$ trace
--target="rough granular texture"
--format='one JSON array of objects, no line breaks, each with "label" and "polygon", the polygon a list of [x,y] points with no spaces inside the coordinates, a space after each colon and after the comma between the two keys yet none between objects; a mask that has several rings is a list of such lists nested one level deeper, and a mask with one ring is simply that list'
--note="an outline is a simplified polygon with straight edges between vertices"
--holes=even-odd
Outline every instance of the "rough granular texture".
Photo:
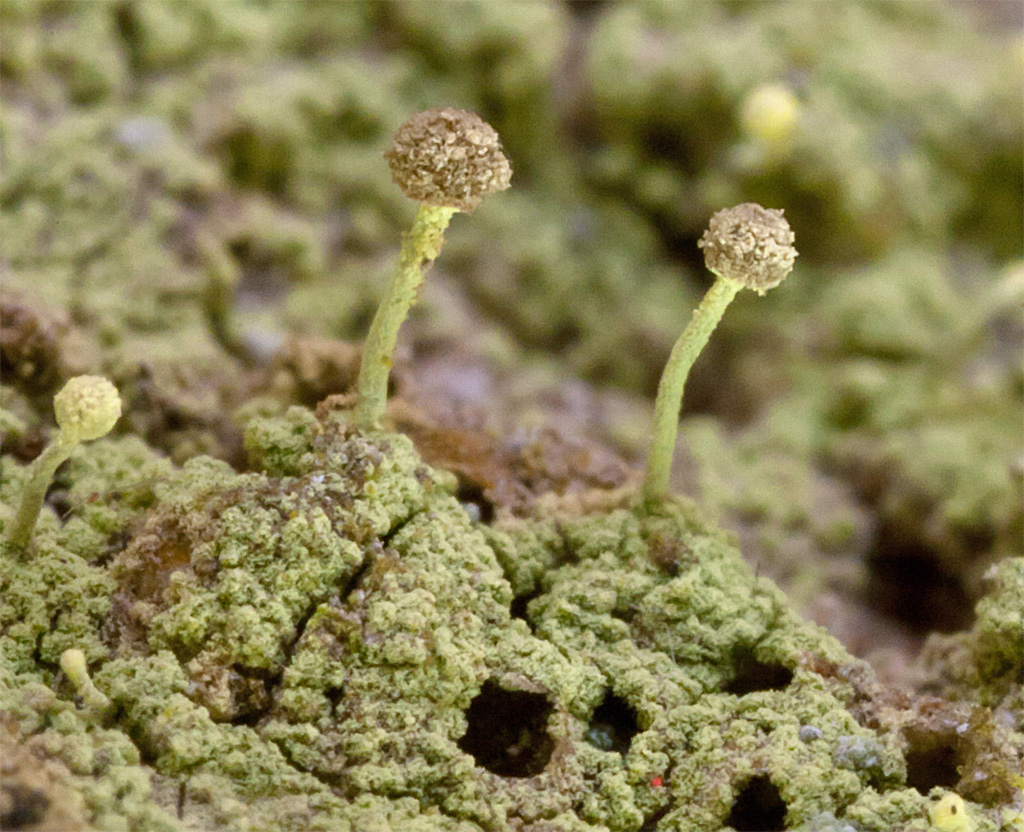
[{"label": "rough granular texture", "polygon": [[717,275],[735,281],[760,294],[778,285],[792,270],[797,253],[793,245],[795,237],[780,209],[766,209],[754,203],[744,203],[718,212],[712,216],[707,229],[697,245],[703,249],[706,266]]},{"label": "rough granular texture", "polygon": [[[691,504],[674,503],[660,516],[638,516],[627,492],[595,492],[538,500],[528,516],[482,524],[456,499],[457,479],[424,465],[405,436],[354,434],[334,411],[293,409],[285,417],[253,421],[248,430],[249,474],[201,456],[174,470],[128,439],[87,445],[78,459],[82,483],[70,489],[71,516],[62,528],[49,513],[42,519],[31,565],[4,549],[0,642],[5,658],[0,697],[14,754],[30,748],[68,774],[39,786],[29,808],[79,795],[81,815],[96,829],[317,829],[602,830],[751,828],[754,818],[769,818],[775,828],[827,828],[842,821],[863,832],[926,829],[931,796],[959,792],[978,830],[994,830],[1017,811],[1015,783],[1024,737],[996,711],[968,702],[902,696],[886,690],[831,637],[798,617],[778,588],[744,564],[731,537],[711,527]],[[81,708],[57,661],[70,646],[84,650],[96,685],[114,704],[108,716]],[[11,465],[1,481],[6,506],[25,470]]]},{"label": "rough granular texture", "polygon": [[512,173],[510,163],[503,153],[500,138],[493,128],[474,113],[453,107],[443,107],[420,112],[403,124],[395,134],[391,148],[383,153],[392,171],[392,178],[410,199],[433,206],[456,208],[471,213],[488,194],[508,188]]},{"label": "rough granular texture", "polygon": [[[0,524],[10,515],[25,468],[50,438],[53,394],[73,375],[103,371],[125,398],[120,434],[81,449],[57,475],[27,563],[0,556],[0,706],[7,714],[0,765],[44,759],[45,777],[4,768],[19,786],[0,827],[58,810],[92,829],[571,830],[703,828],[927,829],[930,786],[958,790],[976,829],[1011,828],[1021,744],[1021,377],[1018,279],[1022,234],[1020,49],[1005,27],[976,33],[956,4],[834,4],[826,26],[815,3],[643,3],[473,3],[448,16],[433,2],[275,4],[150,0],[144,3],[4,3],[0,341]],[[781,207],[800,238],[800,280],[771,307],[738,301],[688,384],[684,447],[698,464],[702,503],[740,531],[745,558],[792,587],[788,603],[738,565],[735,545],[684,509],[652,526],[610,500],[533,512],[536,498],[582,468],[526,432],[495,429],[496,445],[516,451],[516,475],[491,496],[482,470],[445,458],[461,488],[421,466],[400,437],[367,443],[323,434],[308,411],[251,426],[245,461],[236,407],[265,415],[349,389],[351,357],[329,348],[280,353],[255,392],[247,368],[216,341],[210,322],[212,287],[238,281],[240,329],[265,358],[283,334],[363,340],[409,204],[381,162],[394,128],[429,101],[485,108],[524,182],[448,236],[443,278],[429,284],[409,333],[414,363],[398,359],[396,393],[455,379],[452,409],[468,399],[529,425],[550,424],[559,400],[588,445],[589,426],[606,419],[616,442],[646,448],[642,394],[654,394],[664,359],[696,301],[703,273],[684,253],[716,207],[757,199]],[[909,613],[917,632],[968,627],[987,565],[1003,561],[973,628],[933,646],[935,702],[902,700],[788,611],[824,586],[844,592],[869,643],[882,646]],[[772,79],[791,85],[800,107],[788,154],[765,154],[738,129],[749,91]],[[109,723],[90,722],[56,664],[65,648],[83,649],[98,689],[118,703]],[[472,523],[454,497],[482,505],[514,505],[521,520]],[[605,402],[562,373],[600,384],[614,399]]]},{"label": "rough granular texture", "polygon": [[121,401],[116,387],[107,379],[99,376],[76,376],[67,382],[54,399],[55,416],[62,433],[69,441],[89,441],[108,434],[121,414]]}]

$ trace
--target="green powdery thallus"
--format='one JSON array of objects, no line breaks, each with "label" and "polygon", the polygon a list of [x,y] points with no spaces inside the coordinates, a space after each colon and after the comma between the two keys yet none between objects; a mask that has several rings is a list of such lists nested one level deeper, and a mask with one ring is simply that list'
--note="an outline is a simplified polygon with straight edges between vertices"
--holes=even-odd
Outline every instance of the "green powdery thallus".
[{"label": "green powdery thallus", "polygon": [[408,197],[421,203],[411,232],[404,236],[397,269],[372,323],[363,349],[353,421],[360,430],[378,430],[386,408],[387,386],[399,329],[415,300],[426,270],[441,251],[444,232],[456,211],[472,212],[488,193],[508,188],[512,169],[503,153],[497,132],[473,112],[450,107],[429,110],[416,114],[396,132],[392,146],[384,155],[391,169],[393,179]]},{"label": "green powdery thallus", "polygon": [[668,495],[670,474],[684,387],[689,371],[731,301],[742,288],[748,288],[760,294],[778,285],[792,269],[797,253],[793,246],[794,236],[781,210],[764,208],[754,203],[745,203],[715,213],[698,245],[704,250],[705,264],[717,279],[694,312],[690,322],[674,346],[660,381],[655,406],[651,442],[642,490],[643,504],[646,510],[655,510]]},{"label": "green powdery thallus", "polygon": [[55,417],[59,428],[58,436],[33,463],[22,491],[18,509],[8,534],[8,542],[17,549],[24,549],[29,543],[50,482],[58,467],[64,462],[79,443],[102,437],[110,431],[121,414],[121,401],[117,390],[111,382],[100,376],[80,376],[70,379],[54,398]]}]

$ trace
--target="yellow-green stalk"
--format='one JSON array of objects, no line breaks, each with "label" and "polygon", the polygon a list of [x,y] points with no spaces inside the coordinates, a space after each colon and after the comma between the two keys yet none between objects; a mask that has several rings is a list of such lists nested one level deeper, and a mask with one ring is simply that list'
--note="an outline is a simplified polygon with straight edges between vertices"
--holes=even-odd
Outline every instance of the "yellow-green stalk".
[{"label": "yellow-green stalk", "polygon": [[449,106],[417,113],[396,132],[391,148],[384,155],[391,169],[393,179],[408,197],[420,203],[412,229],[404,235],[398,266],[372,323],[363,350],[353,422],[361,430],[378,430],[385,413],[388,380],[399,330],[416,298],[426,270],[441,251],[444,231],[457,211],[472,212],[487,194],[509,187],[511,169],[495,130],[474,113]]},{"label": "yellow-green stalk", "polygon": [[235,318],[235,295],[241,276],[239,268],[222,243],[209,235],[202,235],[197,242],[197,250],[206,273],[206,278],[203,301],[203,308],[211,333],[216,341],[230,355],[244,361],[251,357],[237,326]]},{"label": "yellow-green stalk", "polygon": [[642,491],[643,505],[648,510],[655,510],[668,495],[670,475],[685,382],[691,368],[729,304],[742,288],[748,288],[760,294],[778,285],[792,269],[797,253],[793,246],[794,236],[781,210],[767,209],[753,203],[745,203],[715,213],[698,245],[703,249],[706,267],[716,275],[716,280],[692,315],[691,320],[674,346],[660,381],[655,405],[652,436]]},{"label": "yellow-green stalk", "polygon": [[60,658],[61,669],[72,684],[80,697],[86,709],[98,716],[102,716],[111,710],[112,706],[110,699],[97,688],[89,676],[86,659],[82,650],[73,648],[64,651]]},{"label": "yellow-green stalk", "polygon": [[24,549],[29,543],[50,482],[58,467],[64,462],[79,443],[102,437],[111,430],[121,414],[121,401],[115,386],[105,378],[96,376],[79,376],[69,380],[54,398],[54,411],[59,430],[57,437],[32,464],[22,491],[17,512],[8,532],[8,540],[15,548]]}]

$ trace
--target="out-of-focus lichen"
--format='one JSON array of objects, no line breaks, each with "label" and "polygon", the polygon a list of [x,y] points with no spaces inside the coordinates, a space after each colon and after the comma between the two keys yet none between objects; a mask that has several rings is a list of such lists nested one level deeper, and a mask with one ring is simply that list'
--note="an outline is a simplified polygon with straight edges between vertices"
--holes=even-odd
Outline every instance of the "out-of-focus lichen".
[{"label": "out-of-focus lichen", "polygon": [[[1020,238],[1004,221],[1019,215],[1019,191],[1002,171],[1014,171],[1022,124],[1011,99],[1020,62],[967,27],[953,8],[891,12],[847,3],[825,30],[805,4],[751,8],[735,19],[717,6],[691,10],[647,4],[602,7],[585,20],[554,4],[515,8],[469,5],[456,21],[439,18],[428,1],[318,9],[294,22],[270,7],[224,10],[201,3],[184,16],[158,1],[144,8],[11,5],[4,59],[13,95],[0,107],[5,143],[5,191],[19,206],[0,217],[13,266],[6,286],[27,292],[33,308],[63,309],[74,298],[81,370],[108,362],[120,368],[112,377],[129,400],[142,400],[125,422],[184,460],[200,451],[224,456],[229,441],[214,424],[225,402],[210,389],[214,379],[237,379],[237,365],[219,350],[200,313],[211,251],[239,275],[238,300],[247,348],[272,352],[282,325],[347,338],[362,337],[391,244],[408,219],[379,156],[394,126],[426,101],[455,101],[491,119],[524,177],[521,197],[504,199],[450,236],[444,279],[471,300],[475,324],[490,320],[505,337],[505,360],[517,364],[523,353],[554,355],[586,379],[651,393],[680,319],[690,310],[700,276],[676,254],[700,232],[712,207],[751,198],[782,206],[814,256],[815,234],[821,254],[835,262],[845,249],[883,251],[903,245],[893,229],[912,227],[922,236],[955,222],[1005,257]],[[764,170],[751,164],[738,130],[746,97],[774,74],[792,88],[801,105],[794,161]],[[731,391],[757,407],[770,388],[711,370],[714,386],[695,376],[693,402],[725,411]],[[877,62],[872,45],[910,39],[919,72]],[[55,108],[77,100],[42,131],[28,102],[41,98]],[[775,314],[755,330],[766,337],[784,337],[791,324]],[[724,326],[721,356],[751,322],[738,317]],[[429,299],[415,325],[430,338],[452,332],[431,322]],[[75,89],[83,77],[107,78],[86,100]],[[187,379],[169,369],[185,343],[189,354]],[[762,374],[783,364],[781,355],[761,357]],[[282,301],[256,315],[248,301]],[[133,304],[121,304],[124,283],[132,286]],[[62,184],[88,179],[81,193]],[[552,77],[565,78],[566,89],[551,89]]]},{"label": "out-of-focus lichen", "polygon": [[1024,557],[1006,558],[986,575],[991,590],[977,605],[975,622],[970,632],[948,636],[934,636],[927,646],[922,661],[926,672],[942,685],[944,693],[953,697],[976,701],[999,710],[1017,732],[1024,733],[1024,656],[1020,647],[1024,639]]},{"label": "out-of-focus lichen", "polygon": [[[945,229],[967,230],[1003,256],[1019,249],[1020,216],[998,218],[994,206],[1010,198],[1008,181],[995,186],[995,191],[974,191],[965,181],[997,168],[1006,155],[998,138],[984,159],[948,164],[963,148],[960,139],[979,128],[999,137],[1022,131],[1022,118],[1001,111],[1020,84],[1021,70],[1008,47],[990,64],[969,61],[977,40],[943,7],[887,9],[844,2],[825,23],[811,4],[746,8],[739,28],[727,7],[708,5],[681,13],[670,4],[630,2],[599,18],[591,35],[587,71],[603,135],[621,139],[624,124],[635,125],[629,141],[611,141],[590,159],[593,177],[626,192],[646,211],[698,234],[707,205],[736,203],[745,198],[785,205],[808,256],[877,252],[891,242],[889,229],[908,226],[933,239]],[[801,110],[789,155],[782,158],[735,142],[746,96],[767,80],[790,83]],[[951,88],[948,61],[957,54],[962,73]],[[900,42],[900,64],[878,57],[897,54],[882,45]],[[973,221],[970,212],[978,210],[991,221]]]}]

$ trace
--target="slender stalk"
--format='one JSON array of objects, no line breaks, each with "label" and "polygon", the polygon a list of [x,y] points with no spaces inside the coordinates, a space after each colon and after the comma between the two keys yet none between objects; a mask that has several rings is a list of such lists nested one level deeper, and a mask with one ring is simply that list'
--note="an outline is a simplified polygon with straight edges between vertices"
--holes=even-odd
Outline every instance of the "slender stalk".
[{"label": "slender stalk", "polygon": [[228,255],[225,249],[212,239],[200,239],[199,249],[206,271],[206,282],[204,294],[203,310],[215,341],[222,346],[227,353],[243,361],[248,361],[252,358],[237,328],[235,311],[237,286],[240,278],[238,267]]},{"label": "slender stalk", "polygon": [[54,414],[59,429],[57,437],[37,458],[29,469],[15,517],[8,532],[8,542],[16,549],[25,549],[29,543],[50,482],[59,465],[69,457],[73,449],[81,442],[97,439],[107,434],[115,425],[122,412],[122,404],[117,389],[108,379],[98,376],[81,375],[70,379],[54,397]]},{"label": "slender stalk", "polygon": [[669,481],[685,382],[689,372],[697,357],[706,344],[728,305],[743,286],[738,282],[719,276],[693,313],[691,320],[674,346],[660,381],[655,406],[652,430],[652,438],[642,491],[644,506],[649,510],[656,508],[669,493]]},{"label": "slender stalk", "polygon": [[31,539],[34,528],[52,478],[57,469],[70,455],[77,442],[67,442],[60,433],[57,439],[45,448],[32,464],[27,481],[22,491],[19,506],[8,536],[9,543],[16,549],[25,549]]},{"label": "slender stalk", "polygon": [[357,400],[354,412],[354,425],[361,430],[377,430],[385,413],[388,380],[399,329],[416,299],[418,289],[424,278],[425,271],[440,253],[444,232],[457,209],[420,204],[411,232],[404,235],[397,268],[374,318],[364,345],[357,387]]},{"label": "slender stalk", "polygon": [[112,710],[111,700],[101,691],[96,687],[89,674],[86,659],[82,650],[73,647],[63,652],[60,658],[60,665],[65,675],[75,688],[77,693],[81,698],[86,710],[91,716],[102,718]]}]

